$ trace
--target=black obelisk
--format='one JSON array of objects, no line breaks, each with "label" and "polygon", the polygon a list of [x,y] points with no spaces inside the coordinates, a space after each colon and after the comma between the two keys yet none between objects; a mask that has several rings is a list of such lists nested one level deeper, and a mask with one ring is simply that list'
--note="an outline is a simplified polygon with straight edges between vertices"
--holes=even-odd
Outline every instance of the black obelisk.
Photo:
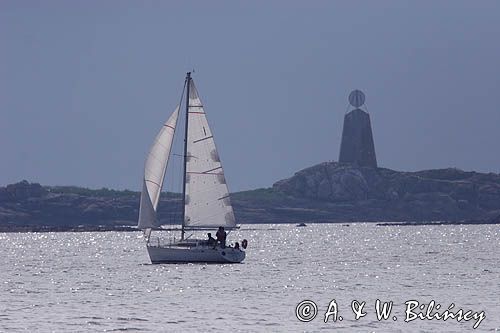
[{"label": "black obelisk", "polygon": [[340,163],[348,163],[359,166],[370,167],[377,168],[377,163],[373,138],[371,126],[370,115],[365,111],[359,108],[364,104],[365,98],[364,94],[359,90],[353,90],[349,96],[349,102],[355,109],[345,114],[339,160]]}]

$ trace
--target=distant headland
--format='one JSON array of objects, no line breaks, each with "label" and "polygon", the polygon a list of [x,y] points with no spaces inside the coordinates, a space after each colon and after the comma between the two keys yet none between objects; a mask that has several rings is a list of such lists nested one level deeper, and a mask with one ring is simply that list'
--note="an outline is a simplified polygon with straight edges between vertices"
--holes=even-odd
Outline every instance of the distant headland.
[{"label": "distant headland", "polygon": [[[368,222],[402,222],[414,224],[429,223],[500,223],[500,174],[469,172],[453,168],[408,172],[396,171],[384,168],[359,166],[347,163],[325,162],[300,171],[290,178],[276,182],[273,187],[233,193],[231,197],[238,223],[261,223]],[[132,191],[117,191],[104,188],[97,190],[71,186],[44,186],[26,181],[0,187],[0,232],[13,231],[77,231],[136,230],[140,193]],[[179,224],[180,194],[169,193],[164,195],[159,205],[159,216],[163,224]]]},{"label": "distant headland", "polygon": [[[375,222],[385,225],[390,222],[407,225],[422,224],[461,224],[500,223],[500,174],[462,171],[454,168],[404,172],[378,167],[370,117],[364,105],[366,95],[358,89],[350,93],[348,100],[352,110],[345,114],[339,158],[339,162],[325,162],[300,171],[290,178],[276,182],[272,187],[233,193],[231,199],[237,221],[244,224],[267,223]],[[98,190],[69,186],[47,186],[24,181],[0,188],[0,231],[104,231],[108,230],[135,231],[139,212],[140,192],[111,190],[105,188]],[[180,224],[181,206],[180,194],[168,193],[161,196],[158,213],[161,224]]]}]

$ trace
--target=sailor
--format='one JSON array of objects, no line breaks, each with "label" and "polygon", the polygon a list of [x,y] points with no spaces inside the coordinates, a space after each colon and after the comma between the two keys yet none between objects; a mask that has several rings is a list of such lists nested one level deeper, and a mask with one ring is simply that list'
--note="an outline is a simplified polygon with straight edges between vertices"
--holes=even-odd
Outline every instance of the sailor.
[{"label": "sailor", "polygon": [[227,234],[224,230],[224,227],[220,226],[222,227],[219,227],[217,233],[216,232],[217,244],[218,242],[221,246],[221,248],[225,248],[226,246],[226,238]]},{"label": "sailor", "polygon": [[213,246],[217,243],[216,242],[215,238],[212,237],[211,233],[209,233],[207,234],[208,238],[207,242],[208,246]]}]

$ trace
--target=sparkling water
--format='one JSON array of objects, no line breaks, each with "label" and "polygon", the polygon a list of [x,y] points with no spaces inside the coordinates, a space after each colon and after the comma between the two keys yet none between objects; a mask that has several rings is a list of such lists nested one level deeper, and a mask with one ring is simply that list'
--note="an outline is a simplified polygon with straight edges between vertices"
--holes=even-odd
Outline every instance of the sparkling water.
[{"label": "sparkling water", "polygon": [[[373,332],[470,332],[484,314],[475,331],[500,331],[500,226],[493,225],[413,226],[378,226],[374,224],[360,223],[356,224],[317,224],[300,227],[293,225],[246,225],[228,236],[230,242],[248,239],[247,257],[242,264],[177,264],[151,265],[141,233],[129,232],[40,233],[0,233],[1,254],[0,283],[0,332],[95,332],[120,331],[161,332],[200,331],[235,332]],[[456,315],[462,309],[462,319],[436,320],[435,313],[442,314],[447,309]],[[376,301],[388,308],[392,300],[392,307],[386,318],[377,319]],[[432,300],[435,304],[429,316],[426,312]],[[417,305],[407,314],[408,306]]]}]

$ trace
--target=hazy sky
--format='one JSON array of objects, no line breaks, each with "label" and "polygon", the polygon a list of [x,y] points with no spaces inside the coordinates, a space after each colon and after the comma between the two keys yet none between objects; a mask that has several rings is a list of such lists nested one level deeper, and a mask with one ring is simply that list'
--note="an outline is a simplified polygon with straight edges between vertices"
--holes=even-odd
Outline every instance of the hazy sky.
[{"label": "hazy sky", "polygon": [[356,88],[364,91],[371,116],[379,166],[400,170],[414,170],[449,167],[499,173],[500,169],[500,41],[500,1],[145,1],[1,1],[0,6],[0,186],[25,179],[48,185],[78,185],[96,188],[140,189],[144,159],[154,137],[179,100],[186,71],[195,68],[194,76],[216,139],[230,189],[234,191],[269,186],[303,168],[325,161],[338,159],[343,120],[349,92]]}]

